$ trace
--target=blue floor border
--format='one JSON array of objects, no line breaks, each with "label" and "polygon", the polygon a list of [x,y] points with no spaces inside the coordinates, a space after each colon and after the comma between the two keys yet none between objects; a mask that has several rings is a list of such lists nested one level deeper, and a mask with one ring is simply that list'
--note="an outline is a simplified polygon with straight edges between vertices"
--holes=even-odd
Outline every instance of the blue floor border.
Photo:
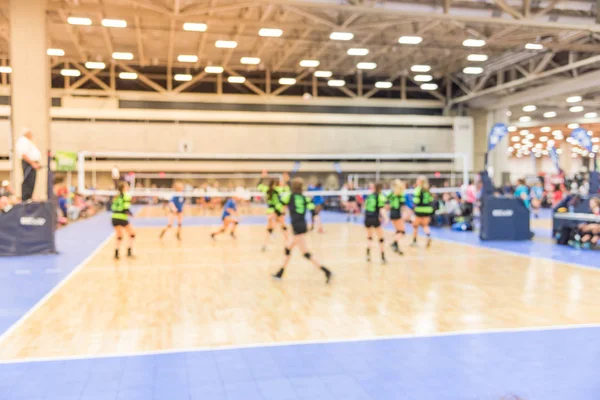
[{"label": "blue floor border", "polygon": [[560,400],[570,399],[587,400],[597,399],[600,392],[600,382],[597,378],[597,367],[600,356],[600,327],[582,327],[566,329],[526,330],[342,342],[337,342],[184,352],[176,353],[28,363],[0,364],[0,400],[102,399],[107,400],[128,399],[293,400],[338,399],[383,400],[391,399],[450,400],[488,399],[493,400],[521,399]]}]

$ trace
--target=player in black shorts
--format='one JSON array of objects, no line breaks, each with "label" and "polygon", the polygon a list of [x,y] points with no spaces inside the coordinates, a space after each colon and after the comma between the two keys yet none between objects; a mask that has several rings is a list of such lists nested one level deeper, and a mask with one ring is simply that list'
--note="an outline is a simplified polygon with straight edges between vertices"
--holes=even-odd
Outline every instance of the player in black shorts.
[{"label": "player in black shorts", "polygon": [[395,229],[395,237],[392,246],[393,250],[398,254],[403,255],[399,245],[399,240],[405,235],[405,222],[402,213],[402,209],[406,204],[405,190],[406,186],[404,182],[396,178],[392,184],[392,190],[387,198],[390,210],[390,218]]},{"label": "player in black shorts", "polygon": [[119,258],[119,252],[124,230],[129,235],[129,240],[127,257],[133,257],[132,250],[135,234],[128,218],[133,215],[130,210],[132,198],[127,192],[129,188],[128,184],[122,181],[118,186],[118,195],[113,199],[111,207],[112,213],[112,225],[114,228],[116,236],[116,243],[114,257],[117,261]]},{"label": "player in black shorts", "polygon": [[291,253],[294,247],[298,246],[306,259],[310,261],[315,267],[320,269],[325,274],[326,284],[330,281],[332,274],[327,268],[319,263],[308,250],[305,240],[305,234],[307,233],[308,227],[306,220],[306,214],[307,210],[311,210],[315,207],[310,198],[303,195],[304,181],[300,178],[294,178],[291,183],[291,192],[282,197],[283,204],[287,205],[289,210],[293,231],[293,237],[285,249],[285,256],[282,268],[272,276],[277,279],[282,279],[286,268],[291,258]]},{"label": "player in black shorts", "polygon": [[385,208],[388,199],[381,193],[383,187],[381,183],[377,183],[374,185],[370,183],[370,188],[373,192],[367,196],[364,203],[365,213],[365,225],[367,232],[367,238],[368,242],[367,247],[367,261],[371,261],[371,249],[373,234],[374,229],[379,240],[382,263],[386,263],[384,243],[384,235],[382,227],[382,220],[386,221]]},{"label": "player in black shorts", "polygon": [[418,227],[422,227],[427,238],[426,247],[429,248],[432,242],[431,237],[430,226],[431,217],[434,213],[433,200],[434,200],[429,188],[429,184],[427,178],[421,175],[417,180],[413,196],[415,218],[413,222],[413,241],[411,246],[417,246]]},{"label": "player in black shorts", "polygon": [[[360,212],[360,208],[357,199],[356,195],[351,194],[348,196],[347,207],[347,211],[348,215],[347,220],[349,222],[351,221],[351,217],[355,222],[357,220],[357,216]],[[352,182],[348,182],[348,190],[354,192],[355,188]]]}]

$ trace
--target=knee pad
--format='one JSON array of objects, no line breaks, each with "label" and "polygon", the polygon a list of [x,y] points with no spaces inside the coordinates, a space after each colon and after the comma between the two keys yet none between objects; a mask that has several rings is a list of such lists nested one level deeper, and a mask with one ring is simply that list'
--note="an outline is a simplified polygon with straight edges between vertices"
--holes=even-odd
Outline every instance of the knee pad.
[{"label": "knee pad", "polygon": [[239,223],[238,221],[234,221],[233,223],[236,227]]},{"label": "knee pad", "polygon": [[272,228],[268,228],[267,230],[269,234],[272,234],[273,233],[273,229]]},{"label": "knee pad", "polygon": [[368,241],[372,241],[372,237],[368,237],[367,239]]},{"label": "knee pad", "polygon": [[117,243],[118,242],[122,241],[122,237],[121,236],[117,236],[116,239]]},{"label": "knee pad", "polygon": [[135,234],[131,234],[130,237],[132,239],[133,239],[137,236]]},{"label": "knee pad", "polygon": [[405,233],[405,232],[400,230],[396,230],[396,234],[404,235]]},{"label": "knee pad", "polygon": [[307,260],[310,260],[312,256],[311,253],[305,253],[304,256]]},{"label": "knee pad", "polygon": [[289,248],[285,248],[285,255],[288,256],[291,254],[291,250]]},{"label": "knee pad", "polygon": [[380,238],[379,241],[379,243],[384,243],[384,238]]},{"label": "knee pad", "polygon": [[282,228],[283,231],[287,231],[288,230],[287,226],[284,225]]}]

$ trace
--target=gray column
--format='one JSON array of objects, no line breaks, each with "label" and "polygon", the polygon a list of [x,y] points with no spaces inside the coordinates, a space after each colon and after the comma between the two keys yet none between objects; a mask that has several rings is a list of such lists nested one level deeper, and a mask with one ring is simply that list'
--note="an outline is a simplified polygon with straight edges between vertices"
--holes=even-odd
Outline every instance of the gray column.
[{"label": "gray column", "polygon": [[[11,83],[11,120],[13,155],[14,145],[25,127],[33,132],[35,142],[42,154],[41,164],[47,166],[47,155],[50,148],[50,128],[49,124],[50,98],[50,77],[48,57],[46,53],[48,48],[46,14],[47,0],[10,0],[10,63],[12,68]],[[45,199],[47,195],[47,183],[48,169],[44,168],[38,171],[34,197],[38,199]],[[13,186],[20,194],[22,178],[21,161],[14,156],[12,160],[13,178]]]},{"label": "gray column", "polygon": [[[511,181],[508,164],[509,162],[509,157],[507,151],[509,144],[509,139],[507,134],[495,147],[493,151],[489,155],[489,159],[488,166],[491,171],[490,176],[497,187]],[[501,109],[493,110],[488,112],[487,119],[486,144],[487,146],[487,138],[492,127],[497,123],[504,123],[508,125],[509,119],[507,115],[507,109],[503,108]]]}]

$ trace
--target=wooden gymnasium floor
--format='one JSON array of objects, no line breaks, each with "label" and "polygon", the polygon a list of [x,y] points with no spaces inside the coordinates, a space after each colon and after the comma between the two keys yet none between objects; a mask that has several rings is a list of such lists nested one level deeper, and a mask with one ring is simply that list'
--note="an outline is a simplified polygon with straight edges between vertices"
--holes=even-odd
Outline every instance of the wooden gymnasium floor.
[{"label": "wooden gymnasium floor", "polygon": [[[262,363],[218,358],[230,353],[197,353],[193,350],[255,347],[275,352],[267,357],[282,357],[279,366],[292,362],[287,352],[294,351],[294,360],[315,352],[314,348],[285,346],[292,343],[318,343],[336,362],[341,381],[326,382],[341,389],[359,381],[367,399],[396,398],[382,394],[384,377],[369,375],[376,360],[400,352],[415,364],[397,372],[396,358],[382,362],[400,375],[420,370],[420,363],[426,362],[434,375],[439,373],[435,364],[461,361],[448,369],[460,372],[473,384],[482,374],[481,391],[498,374],[505,368],[508,377],[512,366],[499,358],[510,356],[511,363],[527,366],[534,362],[558,368],[556,360],[545,360],[554,351],[563,351],[559,359],[580,350],[581,334],[568,329],[568,336],[554,336],[553,329],[597,327],[600,322],[600,271],[541,257],[534,257],[468,244],[436,239],[431,249],[409,248],[405,239],[403,257],[388,251],[388,264],[364,261],[365,233],[360,224],[343,222],[343,217],[326,217],[325,234],[310,233],[308,241],[314,255],[336,273],[331,285],[324,285],[322,272],[316,270],[296,252],[283,282],[272,281],[269,275],[278,269],[283,255],[283,237],[278,231],[266,253],[259,250],[265,233],[262,217],[247,216],[238,229],[236,240],[222,234],[215,242],[209,236],[219,218],[188,219],[181,243],[171,235],[160,241],[158,235],[165,221],[159,208],[145,208],[135,222],[137,234],[134,259],[112,260],[113,239],[106,241],[62,283],[0,338],[0,373],[30,360],[49,360],[38,367],[76,369],[78,365],[60,360],[79,359],[94,361],[99,357],[166,353],[188,357],[214,357],[222,374],[215,384],[225,397],[202,396],[197,398],[257,399],[284,398],[267,396],[262,388],[256,397],[243,390],[240,396],[232,395],[221,362],[246,365],[249,370]],[[63,235],[77,235],[76,229],[88,229],[91,235],[109,234],[107,215],[68,228]],[[432,342],[377,341],[379,356],[367,352],[358,359],[351,354],[366,351],[356,339],[431,338]],[[138,397],[122,397],[124,377],[107,398],[173,398],[159,395],[152,377],[152,394],[145,391]],[[410,391],[424,388],[407,382],[404,389],[415,398],[489,398],[483,397],[439,396],[439,389],[421,396]],[[0,400],[22,392],[21,384],[13,383],[9,393],[0,383]],[[355,376],[344,364],[359,365],[368,361],[372,367]],[[180,398],[192,399],[192,371],[187,366],[186,394]],[[97,368],[91,366],[78,398],[84,399],[87,386]],[[544,336],[526,339],[511,336],[523,330]],[[293,387],[300,366],[283,376]],[[523,350],[528,339],[533,348],[544,342],[550,350]],[[345,351],[323,345],[353,341]],[[547,379],[537,375],[519,384],[529,391],[531,380]],[[457,332],[478,332],[480,336],[453,336]],[[328,386],[333,398],[348,397]],[[451,347],[440,342],[450,332]],[[480,370],[482,362],[491,364],[488,372]],[[534,374],[535,369],[527,367],[523,377]],[[589,351],[600,354],[600,346],[592,345]],[[506,332],[506,336],[489,335],[485,332]],[[415,379],[429,379],[422,370]],[[317,378],[324,382],[329,375],[322,372]],[[289,398],[320,398],[297,394]],[[266,384],[253,374],[259,388]],[[155,357],[151,368],[159,368]],[[388,384],[399,384],[395,376]],[[40,380],[46,383],[49,371]],[[411,355],[416,346],[419,356]],[[98,378],[99,387],[107,383]],[[28,399],[38,398],[29,392]]]}]

